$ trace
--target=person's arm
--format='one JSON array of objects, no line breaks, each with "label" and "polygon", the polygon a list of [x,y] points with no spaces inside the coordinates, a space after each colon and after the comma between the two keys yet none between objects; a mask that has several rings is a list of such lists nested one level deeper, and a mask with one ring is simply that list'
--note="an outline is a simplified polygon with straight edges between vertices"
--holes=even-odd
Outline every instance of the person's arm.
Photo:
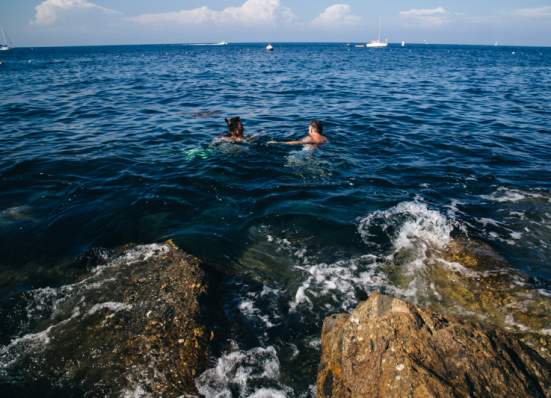
[{"label": "person's arm", "polygon": [[302,145],[311,143],[309,137],[306,137],[300,140],[285,141],[281,142],[275,141],[269,141],[268,144],[276,144],[295,145]]}]

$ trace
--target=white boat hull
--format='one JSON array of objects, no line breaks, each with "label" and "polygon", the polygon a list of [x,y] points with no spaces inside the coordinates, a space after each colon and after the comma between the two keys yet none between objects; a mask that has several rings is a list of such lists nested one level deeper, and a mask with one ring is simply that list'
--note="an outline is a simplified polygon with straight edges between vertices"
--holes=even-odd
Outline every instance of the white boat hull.
[{"label": "white boat hull", "polygon": [[0,46],[0,51],[8,51],[9,49],[9,47],[7,46]]},{"label": "white boat hull", "polygon": [[366,47],[369,48],[384,48],[388,46],[388,44],[383,42],[376,42],[374,43],[370,43],[366,44]]}]

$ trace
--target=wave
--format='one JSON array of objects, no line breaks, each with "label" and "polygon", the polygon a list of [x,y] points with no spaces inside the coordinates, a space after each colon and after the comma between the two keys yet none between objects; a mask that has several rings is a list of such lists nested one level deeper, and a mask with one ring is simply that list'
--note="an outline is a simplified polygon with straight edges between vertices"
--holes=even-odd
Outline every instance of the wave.
[{"label": "wave", "polygon": [[401,273],[412,276],[424,267],[431,249],[441,249],[452,240],[451,234],[457,223],[436,210],[431,209],[424,203],[419,201],[401,202],[390,209],[376,211],[359,220],[357,231],[371,252],[354,258],[345,259],[332,263],[310,263],[311,259],[307,259],[304,265],[294,267],[306,276],[298,288],[290,305],[291,310],[296,311],[302,304],[314,310],[314,301],[325,301],[324,305],[330,305],[336,309],[349,310],[358,303],[358,290],[367,293],[376,290],[381,290],[404,297],[415,298],[417,290],[415,278],[406,286],[398,286],[392,277],[393,262],[400,262]]},{"label": "wave", "polygon": [[[291,311],[301,314],[351,309],[370,292],[377,290],[443,311],[486,320],[514,330],[542,333],[550,328],[551,322],[545,311],[551,310],[551,302],[533,282],[515,270],[488,245],[469,238],[466,226],[450,212],[446,214],[430,207],[418,197],[415,201],[402,202],[388,209],[375,211],[358,220],[357,230],[366,246],[367,254],[330,263],[316,262],[307,249],[302,257],[302,263],[295,265],[295,270],[301,274],[301,281],[289,303]],[[506,306],[499,306],[497,302],[506,302]]]},{"label": "wave", "polygon": [[370,244],[372,240],[381,234],[391,240],[395,251],[406,249],[415,249],[421,257],[428,247],[442,248],[451,241],[451,231],[458,225],[454,220],[448,218],[437,210],[429,209],[426,203],[418,201],[412,202],[403,202],[389,209],[376,211],[359,220],[358,231],[364,242]]}]

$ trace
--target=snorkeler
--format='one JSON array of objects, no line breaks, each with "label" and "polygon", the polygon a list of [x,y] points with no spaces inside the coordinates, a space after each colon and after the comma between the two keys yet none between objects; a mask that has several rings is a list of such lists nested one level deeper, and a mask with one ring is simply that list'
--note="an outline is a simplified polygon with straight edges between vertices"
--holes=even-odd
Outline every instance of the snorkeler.
[{"label": "snorkeler", "polygon": [[276,144],[299,145],[320,145],[329,141],[323,134],[323,126],[321,122],[317,120],[312,120],[309,124],[309,128],[308,135],[300,140],[294,141],[285,141],[281,142],[273,141],[269,141],[268,144]]},{"label": "snorkeler", "polygon": [[228,120],[226,117],[225,119],[228,129],[228,133],[220,139],[224,141],[235,142],[242,142],[251,140],[244,136],[244,127],[241,121],[240,117],[233,117]]}]

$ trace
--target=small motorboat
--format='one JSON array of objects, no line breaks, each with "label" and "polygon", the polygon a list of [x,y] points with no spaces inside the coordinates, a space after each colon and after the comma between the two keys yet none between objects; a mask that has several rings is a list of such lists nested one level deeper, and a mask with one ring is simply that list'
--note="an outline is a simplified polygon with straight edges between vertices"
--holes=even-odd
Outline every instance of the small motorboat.
[{"label": "small motorboat", "polygon": [[274,49],[271,43],[270,43],[266,46],[266,50],[269,51],[273,51]]}]

